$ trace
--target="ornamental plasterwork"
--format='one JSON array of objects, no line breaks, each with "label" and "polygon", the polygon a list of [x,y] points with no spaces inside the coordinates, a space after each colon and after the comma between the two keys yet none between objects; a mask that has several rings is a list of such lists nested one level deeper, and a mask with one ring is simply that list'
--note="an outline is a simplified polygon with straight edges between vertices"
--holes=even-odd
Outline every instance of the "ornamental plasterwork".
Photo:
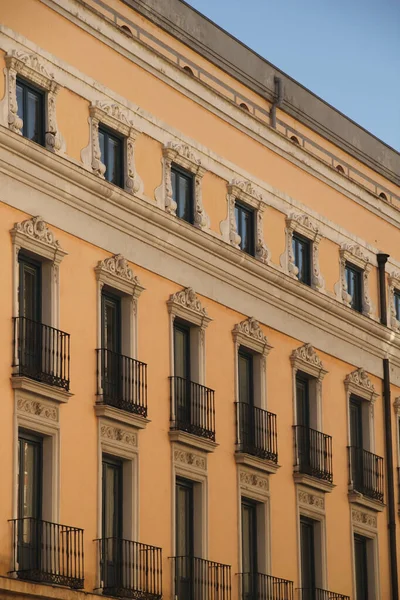
[{"label": "ornamental plasterwork", "polygon": [[397,331],[400,331],[400,322],[397,318],[394,298],[396,289],[400,291],[400,273],[392,272],[389,276],[388,280],[389,286],[389,303],[390,319],[390,323],[391,327]]},{"label": "ornamental plasterwork", "polygon": [[369,513],[356,509],[352,509],[352,523],[359,526],[371,529],[377,529],[377,515]]},{"label": "ornamental plasterwork", "polygon": [[293,351],[290,358],[293,367],[295,371],[299,370],[307,373],[315,377],[321,381],[327,372],[324,368],[321,360],[312,345],[307,343]]},{"label": "ornamental plasterwork", "polygon": [[207,471],[207,461],[205,457],[190,451],[188,451],[181,449],[175,448],[173,451],[173,457],[174,463],[182,465],[202,471]]},{"label": "ornamental plasterwork", "polygon": [[16,223],[11,231],[12,240],[17,252],[22,248],[29,250],[36,254],[52,261],[57,265],[59,264],[66,253],[61,247],[53,232],[48,227],[47,223],[40,216],[36,216],[19,223]]},{"label": "ornamental plasterwork", "polygon": [[40,402],[36,400],[24,398],[20,397],[17,401],[17,411],[22,414],[26,414],[41,418],[48,421],[58,422],[59,418],[59,412],[57,407],[53,406]]},{"label": "ornamental plasterwork", "polygon": [[203,329],[206,328],[210,321],[212,320],[207,313],[206,309],[202,305],[199,299],[193,289],[188,287],[171,295],[167,303],[169,313],[174,317],[180,317],[195,325],[199,326]]},{"label": "ornamental plasterwork", "polygon": [[356,395],[373,403],[377,399],[378,395],[373,384],[365,370],[363,368],[359,368],[346,376],[345,381],[345,387],[348,394],[352,394]]},{"label": "ornamental plasterwork", "polygon": [[141,293],[144,289],[139,282],[138,278],[134,274],[127,261],[120,253],[99,262],[95,269],[96,275],[98,280],[102,285],[106,284],[123,292],[138,298]]},{"label": "ornamental plasterwork", "polygon": [[311,287],[320,290],[324,288],[324,281],[320,272],[319,261],[319,246],[321,239],[318,225],[307,214],[299,213],[291,213],[286,220],[286,227],[285,231],[286,237],[286,253],[281,257],[282,267],[285,268],[290,276],[297,279],[298,273],[298,268],[295,264],[295,259],[293,251],[293,235],[295,232],[311,241]]},{"label": "ornamental plasterwork", "polygon": [[137,434],[131,431],[118,427],[110,425],[102,424],[100,428],[100,434],[101,438],[110,441],[117,442],[120,444],[125,445],[131,447],[137,447]]},{"label": "ornamental plasterwork", "polygon": [[259,475],[253,472],[245,470],[239,470],[239,482],[241,490],[245,491],[251,494],[255,494],[268,495],[269,489],[269,481],[268,477]]},{"label": "ornamental plasterwork", "polygon": [[234,342],[239,346],[243,346],[255,351],[260,354],[262,354],[265,358],[271,349],[271,347],[257,320],[251,317],[235,325],[232,331]]},{"label": "ornamental plasterwork", "polygon": [[202,200],[202,179],[206,171],[202,166],[200,158],[195,154],[190,146],[182,143],[168,142],[163,149],[163,164],[162,183],[157,189],[155,193],[158,204],[171,215],[176,215],[177,205],[173,197],[171,170],[172,165],[175,164],[181,167],[193,175],[194,183],[194,226],[206,231],[210,226],[210,221],[209,217],[205,211]]},{"label": "ornamental plasterwork", "polygon": [[104,179],[106,167],[101,160],[101,153],[99,139],[99,125],[103,124],[124,137],[124,190],[131,194],[143,194],[143,183],[136,171],[135,164],[135,141],[139,132],[135,128],[129,112],[117,103],[111,102],[97,101],[90,106],[90,138],[89,145],[81,153],[81,157],[84,164],[97,176]]},{"label": "ornamental plasterwork", "polygon": [[372,305],[369,293],[369,274],[372,267],[368,258],[363,252],[359,245],[355,245],[343,244],[340,250],[340,285],[335,287],[342,301],[346,306],[350,306],[351,300],[351,295],[348,294],[345,269],[347,263],[353,264],[362,271],[362,313],[367,316],[371,316],[372,310]]},{"label": "ornamental plasterwork", "polygon": [[16,89],[16,80],[19,75],[31,82],[46,92],[45,99],[46,104],[45,141],[45,147],[49,150],[55,153],[62,154],[65,152],[65,142],[58,130],[56,115],[56,97],[59,90],[59,86],[54,79],[54,74],[50,72],[44,62],[37,55],[23,51],[17,50],[13,50],[5,56],[6,68],[6,91],[5,96],[1,104],[0,113],[3,124],[9,127],[14,133],[22,134],[23,121],[18,115],[18,109]]},{"label": "ornamental plasterwork", "polygon": [[397,416],[400,417],[400,397],[398,397],[394,400],[393,405],[393,406],[395,410]]},{"label": "ornamental plasterwork", "polygon": [[325,499],[323,495],[308,492],[302,489],[298,489],[298,500],[299,504],[304,506],[308,508],[314,508],[320,511],[325,511]]},{"label": "ornamental plasterwork", "polygon": [[268,248],[264,241],[263,221],[265,204],[262,194],[248,181],[234,179],[227,187],[227,198],[228,214],[227,219],[221,222],[220,227],[223,238],[233,246],[239,249],[241,239],[238,233],[235,214],[235,203],[238,200],[251,207],[256,210],[255,237],[255,257],[265,264],[269,264],[270,253]]}]

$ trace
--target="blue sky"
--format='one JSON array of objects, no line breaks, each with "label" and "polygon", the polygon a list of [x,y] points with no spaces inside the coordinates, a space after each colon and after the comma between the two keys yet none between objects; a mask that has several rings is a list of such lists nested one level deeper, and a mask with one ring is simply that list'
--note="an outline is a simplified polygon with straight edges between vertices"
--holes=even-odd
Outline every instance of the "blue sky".
[{"label": "blue sky", "polygon": [[246,0],[185,0],[192,6],[296,80],[388,144],[400,152],[400,0]]}]

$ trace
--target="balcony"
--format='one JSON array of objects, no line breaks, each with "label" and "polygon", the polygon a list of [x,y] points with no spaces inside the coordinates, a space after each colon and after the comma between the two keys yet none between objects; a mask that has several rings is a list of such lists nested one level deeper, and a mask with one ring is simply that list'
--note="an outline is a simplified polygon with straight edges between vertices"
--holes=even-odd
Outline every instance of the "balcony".
[{"label": "balcony", "polygon": [[171,420],[171,430],[184,432],[202,438],[211,442],[215,442],[215,415],[214,390],[180,377],[175,376],[170,378]]},{"label": "balcony", "polygon": [[332,437],[323,433],[305,426],[298,425],[294,427],[294,438],[296,462],[295,467],[296,473],[303,474],[330,484],[333,482],[332,453]]},{"label": "balcony", "polygon": [[241,402],[236,402],[237,429],[237,455],[249,455],[259,459],[269,461],[277,466],[278,457],[277,442],[277,422],[276,415],[260,408]]},{"label": "balcony", "polygon": [[353,446],[348,447],[349,453],[349,459],[350,481],[352,485],[352,489],[367,498],[376,502],[383,503],[384,495],[383,458],[375,455],[369,451]]},{"label": "balcony", "polygon": [[101,587],[104,595],[116,597],[133,598],[137,600],[156,600],[162,598],[162,552],[160,548],[118,538],[105,538],[97,540],[100,561]]},{"label": "balcony", "polygon": [[299,594],[298,595],[298,600],[350,600],[349,596],[317,588],[309,589],[301,588],[303,589],[298,589]]},{"label": "balcony", "polygon": [[291,581],[259,573],[244,573],[239,574],[240,580],[240,600],[294,600],[294,591],[293,582]]},{"label": "balcony", "polygon": [[172,557],[173,564],[175,600],[231,600],[231,566],[189,556]]},{"label": "balcony", "polygon": [[98,368],[98,380],[100,387],[98,390],[98,395],[101,399],[101,403],[142,417],[147,417],[147,365],[129,357],[102,348],[97,350]]},{"label": "balcony", "polygon": [[84,565],[83,530],[76,528],[27,517],[12,520],[13,558],[13,566],[11,572],[21,579],[36,582],[63,585],[75,589],[81,589],[84,585]]},{"label": "balcony", "polygon": [[13,376],[18,377],[24,377],[69,391],[70,381],[70,335],[47,325],[22,317],[18,317],[14,319],[14,353]]}]

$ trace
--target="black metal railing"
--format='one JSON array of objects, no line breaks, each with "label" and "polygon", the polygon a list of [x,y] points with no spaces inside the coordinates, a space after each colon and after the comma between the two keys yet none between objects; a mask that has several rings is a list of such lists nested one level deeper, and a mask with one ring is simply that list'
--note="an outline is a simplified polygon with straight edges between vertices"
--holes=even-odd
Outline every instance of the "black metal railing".
[{"label": "black metal railing", "polygon": [[298,588],[298,600],[350,600],[349,596],[338,593],[325,590],[318,588],[307,589],[305,588]]},{"label": "black metal railing", "polygon": [[294,591],[293,582],[291,581],[259,573],[239,573],[240,581],[240,600],[294,600]]},{"label": "black metal railing", "polygon": [[63,585],[76,589],[84,588],[84,563],[83,530],[73,527],[36,519],[29,517],[12,520],[13,558],[12,573],[16,574],[18,578],[31,581]]},{"label": "black metal railing", "polygon": [[278,458],[277,441],[277,420],[276,415],[267,411],[243,402],[236,403],[237,426],[237,441],[238,451],[256,456],[263,459],[267,459],[277,463]]},{"label": "black metal railing", "polygon": [[119,538],[105,538],[96,540],[99,552],[102,594],[118,597],[133,598],[137,600],[154,600],[162,597],[162,552],[161,548]]},{"label": "black metal railing", "polygon": [[215,441],[215,417],[214,390],[180,377],[175,376],[170,378],[171,418],[171,430],[177,430],[184,431],[210,440]]},{"label": "black metal railing", "polygon": [[188,556],[172,557],[174,574],[174,596],[176,600],[231,600],[231,568],[230,566],[198,558]]},{"label": "black metal railing", "polygon": [[332,454],[332,440],[331,436],[305,426],[298,425],[294,427],[294,436],[296,464],[300,473],[307,474],[322,480],[332,483],[333,479]]},{"label": "black metal railing", "polygon": [[22,317],[15,317],[14,322],[14,376],[23,376],[54,386],[69,390],[70,380],[70,335],[64,332],[44,324]]},{"label": "black metal railing", "polygon": [[384,496],[384,471],[383,458],[361,448],[351,446],[348,448],[349,452],[350,479],[353,486],[353,489],[372,499],[383,502]]},{"label": "black metal railing", "polygon": [[147,415],[147,364],[138,361],[128,357],[103,348],[97,350],[98,364],[98,380],[102,388],[98,390],[98,394],[102,399],[103,403],[120,409],[146,417]]}]

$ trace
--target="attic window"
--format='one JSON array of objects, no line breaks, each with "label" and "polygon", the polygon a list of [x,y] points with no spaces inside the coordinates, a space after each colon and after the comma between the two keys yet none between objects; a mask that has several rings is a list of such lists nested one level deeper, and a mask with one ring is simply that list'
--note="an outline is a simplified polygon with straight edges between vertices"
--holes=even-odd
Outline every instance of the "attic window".
[{"label": "attic window", "polygon": [[387,199],[388,199],[386,194],[383,192],[382,191],[379,195],[379,197],[387,201]]},{"label": "attic window", "polygon": [[336,169],[339,173],[344,174],[345,174],[344,168],[339,164],[336,167]]},{"label": "attic window", "polygon": [[133,35],[131,29],[126,25],[122,25],[120,28],[131,37],[133,37]]},{"label": "attic window", "polygon": [[191,76],[194,77],[194,73],[192,69],[188,66],[184,66],[183,69],[185,71]]},{"label": "attic window", "polygon": [[246,112],[250,112],[249,109],[250,108],[246,105],[248,104],[242,103],[240,104],[240,108],[243,108],[241,109],[248,111]]},{"label": "attic window", "polygon": [[291,136],[290,139],[294,144],[300,145],[299,139],[295,136]]}]

